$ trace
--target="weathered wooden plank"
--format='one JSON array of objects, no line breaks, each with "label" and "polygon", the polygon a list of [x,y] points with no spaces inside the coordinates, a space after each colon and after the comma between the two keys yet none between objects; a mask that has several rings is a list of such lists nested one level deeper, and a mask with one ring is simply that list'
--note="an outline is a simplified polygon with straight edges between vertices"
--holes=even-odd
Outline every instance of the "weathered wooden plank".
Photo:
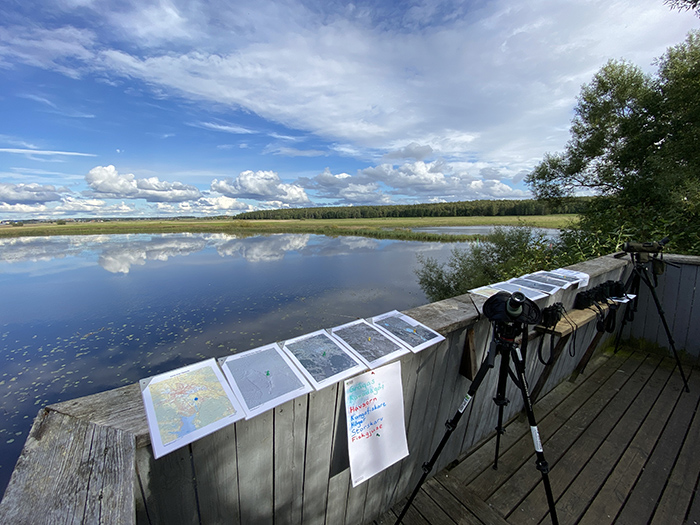
[{"label": "weathered wooden plank", "polygon": [[275,525],[289,525],[300,523],[302,518],[302,512],[306,431],[308,404],[308,396],[302,396],[274,408],[274,444],[275,470],[274,474],[275,500]]},{"label": "weathered wooden plank", "polygon": [[[444,422],[452,419],[461,403],[468,389],[469,381],[458,373],[461,356],[461,352],[466,336],[466,329],[456,333],[451,339],[445,361],[445,372],[442,382],[442,389],[437,391],[440,401],[437,413],[437,422]],[[446,465],[454,461],[459,455],[462,444],[459,433],[455,431],[450,436],[435,465],[435,472],[440,471]],[[445,435],[446,427],[439,428],[436,424],[437,433],[435,431],[429,453],[431,456]],[[460,426],[465,423],[461,420]]]},{"label": "weathered wooden plank", "polygon": [[678,277],[679,284],[677,290],[676,304],[669,309],[672,313],[672,334],[678,350],[685,350],[694,355],[700,354],[700,342],[693,340],[689,337],[690,329],[694,319],[699,318],[697,307],[695,301],[695,296],[700,278],[700,267],[685,265],[680,268],[680,274]]},{"label": "weathered wooden plank", "polygon": [[345,520],[345,525],[360,525],[363,523],[364,505],[367,495],[367,491],[369,486],[368,482],[364,482],[356,487],[352,487],[351,483],[349,483],[348,487]]},{"label": "weathered wooden plank", "polygon": [[[420,436],[421,440],[414,449],[420,466],[429,460],[433,454],[434,450],[433,443],[437,434],[444,434],[444,423],[446,419],[440,417],[441,394],[448,371],[449,354],[452,338],[446,340],[439,344],[435,351],[436,357],[432,376],[425,393],[427,400],[425,407],[425,415],[422,421],[412,421],[412,424],[419,424],[422,429]],[[423,474],[421,467],[413,470],[410,484],[412,488]]]},{"label": "weathered wooden plank", "polygon": [[[472,400],[460,423],[463,431],[457,434],[456,438],[461,440],[460,454],[464,454],[485,436],[489,434],[494,427],[489,418],[493,418],[488,412],[493,404],[492,397],[496,387],[496,383],[492,378],[488,377],[479,388]],[[476,345],[474,349],[479,367],[480,368],[488,352],[491,342],[491,323],[485,319],[481,319],[474,327]],[[494,375],[494,371],[489,371],[488,376]],[[463,397],[467,392],[470,384],[466,391],[462,392]]]},{"label": "weathered wooden plank", "polygon": [[444,342],[435,347],[424,350],[418,354],[420,361],[416,371],[417,381],[410,414],[406,421],[407,425],[407,436],[409,456],[401,461],[401,474],[394,494],[396,499],[406,496],[411,492],[420,474],[416,475],[421,470],[420,466],[427,460],[422,446],[425,436],[427,427],[432,429],[431,424],[426,421],[426,411],[431,395],[431,386],[434,374],[444,354],[444,350],[449,343]]},{"label": "weathered wooden plank", "polygon": [[[347,499],[348,489],[350,482],[350,471],[347,469],[331,478],[329,482],[328,495],[328,500],[325,519],[325,524],[346,524]],[[359,515],[361,520],[362,513],[360,511]]]},{"label": "weathered wooden plank", "polygon": [[[628,408],[630,403],[645,384],[659,360],[652,366],[639,369],[639,361],[629,358],[618,371],[606,384],[606,388],[600,390],[569,419],[568,423],[549,438],[543,433],[544,452],[551,469],[549,476],[554,497],[558,498],[584,463],[600,445],[614,425]],[[498,511],[507,517],[508,521],[515,524],[544,518],[548,511],[547,502],[543,490],[533,490],[537,487],[541,487],[541,473],[534,468],[534,450],[530,460],[519,468],[487,501]]]},{"label": "weathered wooden plank", "polygon": [[650,379],[633,401],[628,409],[604,441],[556,503],[560,521],[570,523],[578,522],[591,500],[599,491],[626,448],[632,440],[652,407],[657,400],[671,373],[669,367],[659,366],[654,372]]},{"label": "weathered wooden plank", "polygon": [[[588,381],[580,388],[579,395],[569,397],[547,416],[538,422],[541,437],[545,442],[545,454],[551,466],[555,463],[557,456],[547,441],[561,432],[564,424],[573,424],[579,427],[585,427],[609,401],[611,395],[625,383],[630,375],[637,367],[638,363],[629,359],[622,362],[621,366],[625,372],[616,374],[608,368],[601,375],[596,377],[597,381]],[[515,476],[516,492],[520,497],[525,486],[518,482],[530,472],[534,463],[531,459],[534,455],[531,435],[528,431],[512,446],[501,453],[499,470],[486,469],[482,474],[471,482],[469,486],[478,497],[488,501],[511,476]],[[530,480],[533,485],[537,483],[537,475]],[[505,514],[511,509],[501,509],[500,513]],[[513,472],[517,469],[525,470],[515,475]],[[565,450],[567,443],[562,443],[561,447]],[[583,396],[580,392],[587,392],[588,396]]]},{"label": "weathered wooden plank", "polygon": [[[568,343],[572,332],[570,332],[560,337],[557,343],[551,352],[550,363],[544,370],[537,381],[535,385],[531,390],[530,396],[533,403],[535,403],[552,373],[554,372],[554,365],[560,364],[557,362]],[[543,336],[545,340],[550,338]]]},{"label": "weathered wooden plank", "polygon": [[248,420],[243,420],[236,423],[237,452],[239,468],[239,491],[241,524],[263,524],[272,522],[274,512],[273,489],[273,455],[274,451],[273,434],[273,411],[268,411]]},{"label": "weathered wooden plank", "polygon": [[438,480],[443,476],[437,476],[428,481],[425,485],[425,492],[432,500],[436,502],[455,523],[469,525],[479,525],[483,524],[490,525],[507,525],[506,521],[500,516],[494,512],[484,503],[479,501],[474,498],[470,498],[465,501],[460,500],[454,497]]},{"label": "weathered wooden plank", "polygon": [[150,444],[150,438],[145,411],[143,405],[139,384],[133,384],[111,390],[47,406],[48,409],[99,425],[123,430],[135,435],[137,448]]},{"label": "weathered wooden plank", "polygon": [[636,488],[627,500],[616,520],[621,525],[630,524],[647,523],[652,516],[670,471],[676,459],[700,395],[700,389],[694,381],[694,387],[690,392],[681,396],[653,452],[649,458],[637,482]]},{"label": "weathered wooden plank", "polygon": [[93,433],[89,448],[83,451],[82,462],[86,469],[91,467],[87,486],[83,488],[86,492],[86,502],[84,516],[80,519],[75,515],[75,520],[81,523],[127,523],[135,519],[135,496],[132,490],[135,476],[135,439],[130,433],[107,427],[92,425]]},{"label": "weathered wooden plank", "polygon": [[350,483],[350,471],[347,467],[340,472],[334,474],[333,470],[341,467],[337,466],[347,461],[349,467],[349,458],[347,436],[347,427],[344,390],[344,383],[340,383],[337,390],[333,434],[332,462],[337,465],[331,467],[325,523],[344,523],[347,507],[347,497]]},{"label": "weathered wooden plank", "polygon": [[[561,383],[558,387],[545,396],[534,407],[535,413],[540,423],[566,399],[573,400],[580,396],[573,397],[574,392],[581,384],[586,384],[586,390],[582,390],[581,398],[588,398],[591,394],[590,385],[599,385],[612,374],[611,367],[603,367],[611,358],[610,354],[601,354],[593,359],[589,368],[590,376],[589,382],[580,381],[576,383],[568,382]],[[456,466],[450,470],[448,479],[460,485],[467,485],[480,474],[484,471],[491,468],[494,453],[495,437],[491,437],[476,448]],[[504,452],[524,436],[530,435],[529,425],[525,417],[519,417],[509,422],[507,431],[502,437],[501,442]],[[622,360],[622,353],[612,358],[611,365]],[[575,410],[573,406],[568,410]]]},{"label": "weathered wooden plank", "polygon": [[425,490],[421,490],[416,497],[414,507],[426,521],[428,523],[432,525],[454,525],[455,523],[445,511],[434,501],[426,494]]},{"label": "weathered wooden plank", "polygon": [[42,409],[35,420],[0,506],[0,523],[34,523],[41,519],[47,522],[64,522],[70,520],[100,523],[133,523],[135,519],[134,472],[134,455],[135,445],[133,436],[120,430],[104,428],[51,410]]},{"label": "weathered wooden plank", "polygon": [[236,429],[236,425],[230,425],[192,443],[192,454],[201,516],[203,523],[225,523],[233,525],[241,524],[238,484],[238,471]]},{"label": "weathered wooden plank", "polygon": [[338,383],[318,391],[309,394],[308,407],[308,419],[304,476],[303,514],[302,519],[305,524],[323,524],[325,519],[333,438],[334,420],[329,414],[336,415],[336,399]]},{"label": "weathered wooden plank", "polygon": [[[671,523],[681,523],[685,519],[686,511],[692,502],[697,482],[700,476],[700,457],[697,453],[697,445],[700,441],[700,416],[696,405],[693,419],[684,441],[683,445],[667,484],[664,489],[662,497],[653,516],[652,525],[663,525]],[[696,373],[690,378],[690,382],[696,389],[698,384]]]},{"label": "weathered wooden plank", "polygon": [[[401,368],[404,408],[404,422],[407,430],[407,441],[408,439],[408,429],[410,428],[411,414],[415,396],[419,372],[418,367],[422,361],[419,355],[415,354],[410,354],[402,358]],[[396,492],[404,470],[403,466],[407,459],[405,459],[389,468],[385,481],[384,492],[381,510],[382,512],[394,505],[396,499],[400,497]],[[409,458],[412,451],[409,446]],[[431,348],[423,351],[431,352]]]},{"label": "weathered wooden plank", "polygon": [[618,514],[619,510],[626,500],[655,445],[658,438],[671,414],[683,387],[683,382],[678,374],[672,374],[659,397],[645,419],[642,425],[608,477],[604,485],[592,501],[581,520],[581,525],[599,525],[607,522]]},{"label": "weathered wooden plank", "polygon": [[152,523],[167,523],[200,524],[200,519],[192,463],[190,447],[187,446],[176,450],[156,460],[153,456],[151,447],[136,448],[136,467],[143,491],[148,516]]}]

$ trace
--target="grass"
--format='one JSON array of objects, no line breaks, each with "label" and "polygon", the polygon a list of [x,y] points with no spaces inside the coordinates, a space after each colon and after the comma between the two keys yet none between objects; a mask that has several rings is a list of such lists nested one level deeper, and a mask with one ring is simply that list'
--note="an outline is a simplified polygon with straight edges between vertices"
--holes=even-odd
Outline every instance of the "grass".
[{"label": "grass", "polygon": [[377,238],[447,242],[459,242],[474,239],[478,236],[455,235],[414,232],[410,228],[441,226],[524,225],[542,228],[561,228],[576,220],[576,215],[545,215],[541,216],[451,217],[346,219],[268,220],[204,219],[86,222],[59,224],[47,223],[0,227],[0,237],[115,234],[138,233],[224,233],[241,236],[287,233],[319,234],[333,236],[363,236]]}]

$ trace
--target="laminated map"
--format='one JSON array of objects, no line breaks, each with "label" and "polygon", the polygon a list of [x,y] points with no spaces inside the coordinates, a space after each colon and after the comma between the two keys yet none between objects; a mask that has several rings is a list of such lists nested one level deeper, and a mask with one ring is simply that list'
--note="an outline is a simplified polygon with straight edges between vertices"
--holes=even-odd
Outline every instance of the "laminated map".
[{"label": "laminated map", "polygon": [[220,359],[221,366],[237,398],[243,403],[246,413],[246,418],[251,418],[285,402],[312,391],[312,387],[292,362],[290,358],[282,351],[276,343],[268,345]]},{"label": "laminated map", "polygon": [[214,359],[204,361],[155,376],[140,381],[142,396],[146,413],[153,452],[156,459],[207,435],[244,417],[245,413],[225,379]]}]

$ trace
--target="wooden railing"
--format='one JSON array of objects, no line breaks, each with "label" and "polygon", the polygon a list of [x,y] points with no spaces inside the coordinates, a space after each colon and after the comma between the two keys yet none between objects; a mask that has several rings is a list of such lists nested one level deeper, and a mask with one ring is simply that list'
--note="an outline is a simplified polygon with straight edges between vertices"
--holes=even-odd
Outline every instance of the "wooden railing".
[{"label": "wooden railing", "polygon": [[[696,358],[700,357],[700,256],[665,255],[664,260],[672,264],[667,264],[664,273],[657,278],[658,284],[655,290],[668,325],[677,350],[687,357]],[[666,349],[670,349],[669,341],[650,289],[641,284],[638,311],[623,332],[623,337],[634,337],[658,344]]]},{"label": "wooden railing", "polygon": [[[460,372],[472,377],[489,344],[490,322],[480,314],[485,299],[471,293],[404,312],[443,334],[447,339],[435,347],[401,357],[402,377],[409,456],[353,489],[349,474],[342,383],[295,399],[252,419],[240,421],[159,459],[154,460],[138,384],[46,407],[37,416],[0,507],[0,523],[38,523],[62,521],[93,523],[256,523],[361,524],[375,518],[408,494],[422,473],[421,466],[428,459],[445,432],[444,423],[455,411],[471,383]],[[434,467],[436,472],[460,457],[495,431],[497,409],[492,400],[498,378],[495,372],[488,375]],[[532,351],[527,354],[527,378],[542,396],[574,371],[597,334],[595,323],[580,322],[572,335],[577,353],[561,352],[557,361],[545,370]],[[570,267],[590,275],[589,287],[610,279],[621,279],[629,261],[606,256]],[[506,419],[515,417],[522,407],[515,386],[510,382],[507,394],[512,401],[506,408]],[[577,290],[562,290],[546,301],[561,301],[570,310]]]}]

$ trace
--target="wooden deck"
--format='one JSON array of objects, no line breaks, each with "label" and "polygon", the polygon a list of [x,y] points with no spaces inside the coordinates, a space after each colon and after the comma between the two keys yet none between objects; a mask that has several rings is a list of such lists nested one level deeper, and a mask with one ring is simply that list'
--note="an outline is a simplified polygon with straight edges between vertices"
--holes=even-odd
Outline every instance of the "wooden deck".
[{"label": "wooden deck", "polygon": [[[684,391],[682,379],[672,360],[644,353],[620,351],[617,355],[595,355],[583,374],[573,381],[566,381],[536,403],[535,409],[549,471],[560,524],[700,524],[700,494],[696,494],[700,470],[700,415],[697,411],[700,394],[700,373],[685,365],[684,370],[689,377],[690,393]],[[422,524],[551,524],[540,472],[536,470],[533,446],[526,418],[522,415],[509,424],[502,440],[498,471],[493,469],[494,439],[487,441],[458,464],[439,473],[425,484],[403,521],[405,525]],[[376,521],[376,525],[393,524],[403,506],[403,502]]]}]

